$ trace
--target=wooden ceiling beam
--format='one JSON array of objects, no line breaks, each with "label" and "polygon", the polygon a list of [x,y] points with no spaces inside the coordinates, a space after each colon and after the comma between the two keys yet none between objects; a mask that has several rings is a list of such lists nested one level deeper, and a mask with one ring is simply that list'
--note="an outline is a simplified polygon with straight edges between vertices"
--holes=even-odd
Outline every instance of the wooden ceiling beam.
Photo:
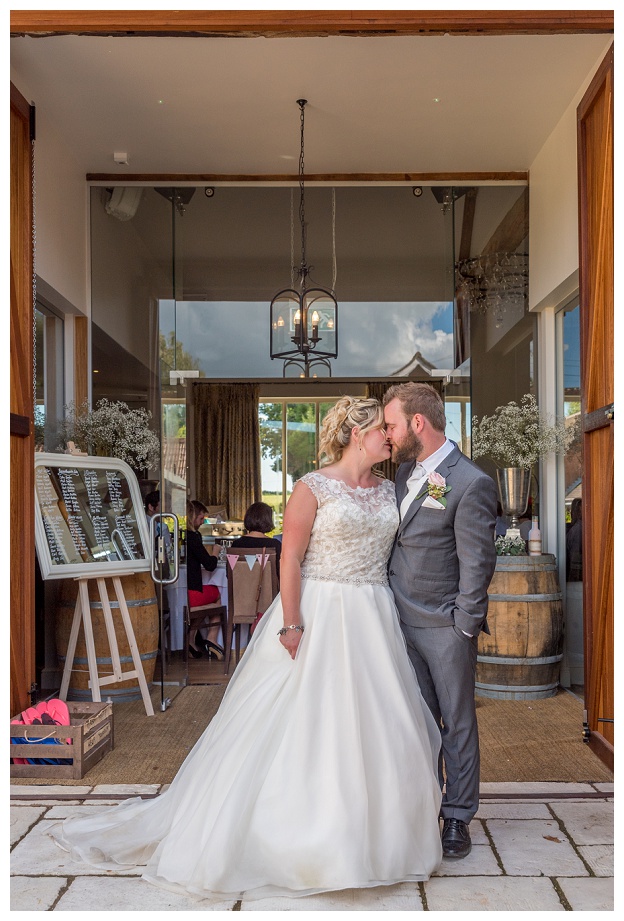
[{"label": "wooden ceiling beam", "polygon": [[499,252],[514,252],[527,236],[529,231],[529,191],[527,187],[512,206],[495,231],[483,249],[482,254],[491,254]]},{"label": "wooden ceiling beam", "polygon": [[471,254],[472,236],[474,224],[474,218],[476,206],[476,200],[478,192],[478,188],[469,188],[466,193],[463,211],[461,237],[458,259],[461,262],[469,258]]},{"label": "wooden ceiling beam", "polygon": [[89,34],[94,35],[179,35],[211,37],[228,36],[248,37],[257,36],[402,35],[477,34],[481,35],[526,34],[606,33],[614,30],[614,10],[432,11],[359,11],[337,10],[313,11],[275,11],[253,10],[205,11],[188,10],[172,11],[139,10],[131,11],[109,10],[10,10],[10,28],[13,35]]},{"label": "wooden ceiling beam", "polygon": [[[528,171],[507,171],[503,172],[421,173],[305,173],[305,183],[313,182],[334,183],[342,182],[347,183],[363,182],[370,183],[391,183],[406,182],[415,184],[441,182],[456,184],[493,182],[510,183],[514,182],[528,183]],[[196,174],[174,173],[166,174],[142,173],[86,173],[86,180],[94,182],[111,182],[117,185],[122,185],[131,182],[193,182],[200,184],[211,182],[235,183],[250,182],[299,182],[299,174]]]}]

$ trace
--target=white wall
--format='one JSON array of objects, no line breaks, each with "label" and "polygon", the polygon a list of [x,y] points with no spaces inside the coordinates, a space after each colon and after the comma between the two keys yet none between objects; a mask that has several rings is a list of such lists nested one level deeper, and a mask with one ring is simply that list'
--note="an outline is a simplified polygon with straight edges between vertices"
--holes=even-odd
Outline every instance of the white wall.
[{"label": "white wall", "polygon": [[593,68],[529,169],[530,208],[529,213],[530,229],[529,234],[530,276],[529,309],[541,309],[562,302],[568,292],[561,289],[571,277],[575,279],[578,268],[578,185],[576,147],[577,143],[576,109],[583,95],[612,42],[611,36],[605,38],[604,50],[597,59]]}]

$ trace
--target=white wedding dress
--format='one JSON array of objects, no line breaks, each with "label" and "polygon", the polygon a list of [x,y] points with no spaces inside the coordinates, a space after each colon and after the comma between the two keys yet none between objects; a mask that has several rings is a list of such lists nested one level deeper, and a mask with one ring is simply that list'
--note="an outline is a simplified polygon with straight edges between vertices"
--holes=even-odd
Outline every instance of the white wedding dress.
[{"label": "white wedding dress", "polygon": [[279,595],[263,617],[228,686],[219,709],[165,793],[151,800],[133,799],[89,817],[70,817],[52,831],[57,842],[78,858],[98,867],[145,867],[142,877],[157,885],[203,897],[261,897],[279,894],[291,896],[428,879],[442,858],[438,818],[441,798],[437,775],[439,732],[418,688],[387,581],[386,566],[398,522],[393,482],[384,481],[372,488],[354,488],[314,471],[301,479],[314,493],[319,506],[302,569],[301,614],[305,629],[295,660],[291,659],[276,635],[284,620]]}]

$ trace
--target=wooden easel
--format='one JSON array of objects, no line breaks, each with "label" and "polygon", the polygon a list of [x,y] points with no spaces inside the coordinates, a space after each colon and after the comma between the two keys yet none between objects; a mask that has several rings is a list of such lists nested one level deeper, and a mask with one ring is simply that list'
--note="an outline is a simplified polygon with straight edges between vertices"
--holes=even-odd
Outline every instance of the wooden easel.
[{"label": "wooden easel", "polygon": [[[61,700],[66,700],[81,621],[84,629],[89,671],[89,684],[94,702],[101,702],[100,687],[137,677],[147,716],[153,716],[154,712],[122,585],[120,575],[106,575],[112,579],[121,615],[132,656],[134,670],[122,672],[118,645],[109,597],[104,576],[95,578],[101,599],[106,631],[110,648],[113,674],[100,678],[98,673],[88,588],[88,582],[93,581],[94,577],[78,578],[78,591],[59,696]],[[123,572],[127,576],[133,573]]]}]

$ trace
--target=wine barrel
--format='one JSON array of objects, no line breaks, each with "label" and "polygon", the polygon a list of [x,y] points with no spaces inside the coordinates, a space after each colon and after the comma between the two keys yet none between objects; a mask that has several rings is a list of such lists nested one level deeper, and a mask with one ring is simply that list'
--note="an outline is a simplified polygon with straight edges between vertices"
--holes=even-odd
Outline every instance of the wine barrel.
[{"label": "wine barrel", "polygon": [[[159,644],[159,611],[154,583],[149,572],[144,572],[120,577],[148,688],[152,684]],[[112,662],[100,596],[95,580],[89,580],[88,585],[91,617],[99,678],[113,674]],[[56,612],[56,644],[60,667],[64,669],[79,583],[73,580],[66,580],[62,586]],[[81,622],[67,695],[69,701],[92,701],[92,692],[88,685],[89,675],[84,629]],[[106,578],[106,583],[119,650],[122,671],[134,671],[132,656],[121,615],[112,580]],[[114,702],[124,702],[142,699],[138,679],[134,678],[101,687],[100,692],[103,701],[109,698]]]},{"label": "wine barrel", "polygon": [[489,591],[488,623],[491,635],[480,633],[476,673],[476,696],[504,699],[530,699],[545,698],[555,695],[558,689],[563,646],[563,607],[555,557],[549,553],[536,556],[499,556]]}]

